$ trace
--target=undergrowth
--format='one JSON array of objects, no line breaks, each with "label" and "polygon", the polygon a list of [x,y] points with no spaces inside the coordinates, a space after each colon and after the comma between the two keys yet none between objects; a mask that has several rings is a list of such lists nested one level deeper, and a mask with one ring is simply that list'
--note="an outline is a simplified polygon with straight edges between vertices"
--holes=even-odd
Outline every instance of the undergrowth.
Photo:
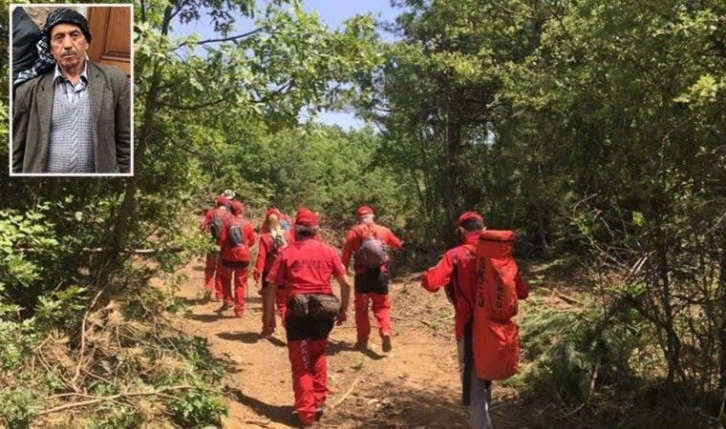
[{"label": "undergrowth", "polygon": [[535,294],[524,304],[517,318],[521,328],[522,366],[518,375],[501,383],[502,385],[516,388],[523,399],[558,404],[560,410],[558,420],[562,427],[611,427],[620,429],[705,428],[723,428],[726,423],[723,412],[724,398],[713,396],[709,405],[692,387],[667,385],[662,379],[664,363],[658,360],[657,345],[653,344],[653,334],[651,326],[623,301],[617,299],[617,293],[611,288],[606,298],[600,298],[594,293],[571,293],[560,298],[555,294],[548,296]]},{"label": "undergrowth", "polygon": [[[37,263],[45,257],[41,252],[17,251],[24,248],[43,249],[60,255],[64,250],[62,240],[38,240],[52,230],[53,225],[43,221],[43,212],[22,215],[4,210],[0,216],[0,313],[0,427],[19,429],[31,427],[88,428],[182,427],[191,428],[218,425],[227,411],[220,381],[224,367],[210,355],[205,339],[188,335],[174,326],[171,314],[184,309],[184,305],[175,295],[175,289],[183,279],[168,275],[162,284],[150,284],[153,277],[160,278],[163,273],[146,260],[128,259],[104,281],[84,281],[83,272],[93,272],[80,263],[75,271],[64,272],[51,265],[42,266]],[[166,272],[184,258],[176,255],[166,259],[168,264],[157,258],[157,265]],[[46,277],[60,279],[49,291],[43,283]],[[41,293],[31,301],[27,293],[34,288]],[[33,307],[22,307],[19,302],[33,302]]]},{"label": "undergrowth", "polygon": [[[6,320],[0,321],[0,340],[4,345],[1,355],[0,383],[5,387],[0,395],[0,422],[9,428],[59,425],[73,414],[74,427],[97,428],[139,427],[154,421],[154,428],[162,425],[188,428],[219,424],[227,409],[219,383],[224,367],[210,355],[205,338],[187,336],[172,325],[158,308],[168,309],[179,305],[159,288],[147,286],[128,291],[123,300],[111,300],[103,307],[86,315],[83,338],[76,338],[61,330],[43,331],[47,326],[38,318],[19,321],[5,315]],[[53,307],[57,302],[48,301],[45,305]]]},{"label": "undergrowth", "polygon": [[0,381],[4,388],[0,396],[0,422],[9,428],[58,425],[74,414],[74,427],[97,428],[139,427],[154,421],[154,428],[162,425],[188,428],[219,424],[227,409],[219,382],[223,373],[222,365],[210,355],[205,338],[188,336],[176,329],[158,309],[178,305],[159,288],[147,287],[129,291],[122,300],[112,300],[105,306],[86,315],[83,337],[77,339],[58,329],[45,332],[39,318],[20,321],[10,318],[0,322],[0,340],[4,345],[0,358],[2,362]]}]

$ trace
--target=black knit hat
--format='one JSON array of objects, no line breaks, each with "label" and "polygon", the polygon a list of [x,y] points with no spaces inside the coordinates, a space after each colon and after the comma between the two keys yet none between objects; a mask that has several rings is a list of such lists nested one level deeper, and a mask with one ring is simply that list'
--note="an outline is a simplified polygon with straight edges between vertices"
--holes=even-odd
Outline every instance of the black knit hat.
[{"label": "black knit hat", "polygon": [[49,14],[36,46],[38,57],[32,67],[26,70],[21,71],[15,79],[13,83],[13,88],[16,88],[23,83],[35,77],[50,71],[56,66],[56,62],[50,51],[50,34],[53,27],[60,23],[69,23],[79,26],[87,41],[91,43],[91,36],[86,18],[75,10],[64,8],[54,10]]},{"label": "black knit hat", "polygon": [[52,28],[61,23],[65,23],[77,25],[83,33],[87,41],[90,43],[92,39],[87,19],[80,13],[74,10],[66,8],[61,8],[53,11],[49,14],[42,32],[42,36],[47,37],[49,41]]}]

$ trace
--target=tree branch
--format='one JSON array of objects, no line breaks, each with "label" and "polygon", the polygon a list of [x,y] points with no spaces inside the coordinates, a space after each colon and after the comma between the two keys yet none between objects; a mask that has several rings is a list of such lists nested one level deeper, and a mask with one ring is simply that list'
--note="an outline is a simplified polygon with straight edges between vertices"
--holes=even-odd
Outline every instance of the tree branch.
[{"label": "tree branch", "polygon": [[146,11],[145,2],[144,0],[140,0],[141,17],[141,21],[144,23],[148,22],[147,21],[146,16]]},{"label": "tree branch", "polygon": [[166,107],[178,110],[184,110],[189,111],[201,109],[222,103],[222,102],[226,101],[225,97],[220,99],[200,104],[184,106],[186,105],[177,105],[160,101],[158,104]]},{"label": "tree branch", "polygon": [[[213,43],[222,42],[233,41],[248,37],[257,33],[261,31],[261,29],[256,29],[249,32],[234,36],[224,37],[226,38],[209,39],[194,43],[196,46],[201,45]],[[185,41],[176,47],[171,50],[174,51],[192,43]]]},{"label": "tree branch", "polygon": [[[46,415],[72,408],[87,406],[102,402],[111,401],[128,397],[141,396],[150,396],[159,395],[169,391],[189,389],[208,390],[194,386],[188,385],[180,385],[178,386],[172,386],[149,392],[138,392],[122,393],[114,395],[102,397],[96,397],[92,399],[84,401],[71,403],[40,411],[37,415]],[[89,395],[81,394],[79,396],[87,397]]]},{"label": "tree branch", "polygon": [[[129,249],[131,248],[120,249],[119,253],[136,254],[150,254],[168,252],[177,253],[182,252],[185,248],[178,246],[174,247],[157,249]],[[86,248],[88,247],[80,249],[82,253],[103,253],[115,251],[115,249],[111,247]],[[43,251],[33,248],[17,248],[16,251],[24,253],[42,253]]]}]

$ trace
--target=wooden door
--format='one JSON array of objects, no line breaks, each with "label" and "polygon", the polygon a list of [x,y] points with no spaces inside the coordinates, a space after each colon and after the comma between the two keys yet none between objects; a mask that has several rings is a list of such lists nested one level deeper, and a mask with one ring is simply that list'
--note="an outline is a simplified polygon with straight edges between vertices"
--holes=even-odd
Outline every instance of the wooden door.
[{"label": "wooden door", "polygon": [[92,40],[88,52],[89,57],[91,61],[114,66],[124,70],[126,74],[130,76],[131,70],[131,7],[124,6],[116,7],[90,7],[88,18]]}]

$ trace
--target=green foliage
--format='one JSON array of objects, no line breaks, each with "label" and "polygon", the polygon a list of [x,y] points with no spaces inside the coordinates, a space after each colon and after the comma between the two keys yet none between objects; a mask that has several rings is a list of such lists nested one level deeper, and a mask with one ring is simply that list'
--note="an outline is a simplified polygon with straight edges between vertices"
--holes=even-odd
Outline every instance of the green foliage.
[{"label": "green foliage", "polygon": [[39,298],[39,302],[35,312],[35,321],[41,329],[48,329],[54,327],[59,327],[67,329],[71,329],[77,325],[83,312],[86,308],[85,301],[87,298],[85,294],[87,289],[75,286],[56,292],[54,292],[48,296],[43,296]]},{"label": "green foliage", "polygon": [[531,362],[523,376],[527,388],[574,407],[590,400],[596,388],[632,388],[634,375],[629,366],[634,353],[644,342],[642,324],[633,314],[619,312],[615,309],[603,310],[592,301],[586,301],[582,307],[577,309],[554,311],[534,297],[521,318],[522,344],[525,360]]},{"label": "green foliage", "polygon": [[203,392],[190,392],[177,396],[170,408],[174,412],[176,423],[183,427],[202,427],[210,425],[221,425],[221,419],[226,413],[226,405],[223,399],[219,397],[212,396]]},{"label": "green foliage", "polygon": [[668,427],[674,429],[710,429],[717,428],[723,425],[723,420],[714,419],[704,415],[702,411],[694,407],[682,407],[678,408],[640,408],[635,412],[626,414],[617,426],[618,429],[661,429],[666,421]]},{"label": "green foliage", "polygon": [[130,428],[142,427],[144,422],[144,418],[135,407],[123,404],[119,405],[114,404],[98,407],[95,420],[83,426],[89,429],[110,429],[123,427]]},{"label": "green foliage", "polygon": [[[373,156],[380,144],[380,138],[369,129],[345,132],[335,128],[309,126],[303,129],[284,131],[268,135],[261,135],[246,142],[245,150],[240,151],[236,143],[226,146],[217,160],[217,166],[221,167],[215,182],[220,184],[229,183],[256,184],[255,188],[235,188],[242,199],[258,209],[264,209],[266,204],[273,202],[279,206],[293,210],[302,204],[325,213],[324,223],[336,225],[350,222],[358,205],[365,203],[377,208],[377,216],[393,226],[402,226],[404,218],[400,215],[408,211],[406,206],[411,202],[409,187],[396,181],[396,176],[391,170],[376,164]],[[237,134],[237,130],[230,126],[228,141],[233,141],[232,136]]]},{"label": "green foliage", "polygon": [[0,422],[7,427],[21,429],[30,427],[37,414],[41,407],[41,399],[29,388],[17,388],[15,389],[3,389],[0,393]]}]

